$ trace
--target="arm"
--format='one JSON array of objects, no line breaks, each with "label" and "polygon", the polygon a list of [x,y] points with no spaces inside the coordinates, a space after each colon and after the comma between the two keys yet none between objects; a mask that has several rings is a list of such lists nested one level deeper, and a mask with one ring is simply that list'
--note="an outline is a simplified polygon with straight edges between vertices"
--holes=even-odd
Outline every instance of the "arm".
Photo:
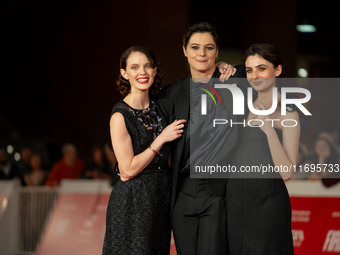
[{"label": "arm", "polygon": [[287,166],[290,171],[288,172],[281,172],[282,179],[287,180],[291,178],[294,172],[294,167],[297,163],[298,152],[300,136],[300,124],[297,112],[293,112],[287,115],[294,115],[288,119],[293,119],[297,121],[298,125],[295,127],[283,127],[282,132],[282,145],[275,131],[267,135],[269,145],[274,164],[277,166],[284,165],[282,166]]},{"label": "arm", "polygon": [[[282,144],[275,130],[271,123],[272,122],[264,121],[265,124],[260,129],[266,134],[272,158],[275,166],[287,166],[290,171],[288,172],[279,172],[284,180],[287,180],[291,178],[294,172],[294,167],[297,163],[298,152],[299,148],[300,132],[300,123],[298,114],[295,110],[294,112],[288,112],[284,119],[294,119],[298,123],[296,127],[282,127]],[[257,116],[257,118],[264,120],[269,116]],[[263,111],[265,108],[260,102],[260,107]]]},{"label": "arm", "polygon": [[171,125],[167,126],[157,138],[150,145],[152,149],[149,148],[137,155],[134,155],[131,137],[126,129],[124,117],[121,113],[114,113],[111,118],[110,123],[110,128],[112,143],[113,148],[119,165],[120,173],[123,178],[132,178],[142,171],[152,160],[156,154],[153,150],[158,152],[164,143],[174,140],[180,137],[182,134],[185,120],[178,120],[174,121]]}]

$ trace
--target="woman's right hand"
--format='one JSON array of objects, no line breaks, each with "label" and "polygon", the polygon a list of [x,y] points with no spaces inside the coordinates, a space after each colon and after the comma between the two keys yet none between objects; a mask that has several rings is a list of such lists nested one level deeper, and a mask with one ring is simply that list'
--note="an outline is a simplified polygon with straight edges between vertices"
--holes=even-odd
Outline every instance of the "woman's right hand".
[{"label": "woman's right hand", "polygon": [[184,132],[183,127],[184,129],[184,123],[187,121],[183,119],[179,120],[176,120],[165,128],[161,133],[160,135],[159,135],[162,140],[164,143],[172,141],[182,136],[183,131]]}]

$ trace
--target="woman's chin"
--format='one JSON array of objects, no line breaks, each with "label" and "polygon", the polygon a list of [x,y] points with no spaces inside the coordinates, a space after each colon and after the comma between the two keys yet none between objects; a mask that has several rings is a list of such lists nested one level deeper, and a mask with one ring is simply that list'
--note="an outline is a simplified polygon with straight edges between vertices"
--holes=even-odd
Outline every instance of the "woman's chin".
[{"label": "woman's chin", "polygon": [[261,88],[257,86],[251,85],[252,89],[257,92],[260,92],[261,90]]},{"label": "woman's chin", "polygon": [[215,66],[211,67],[212,66],[208,67],[201,67],[195,68],[197,72],[204,73],[209,73],[212,69],[215,70]]}]

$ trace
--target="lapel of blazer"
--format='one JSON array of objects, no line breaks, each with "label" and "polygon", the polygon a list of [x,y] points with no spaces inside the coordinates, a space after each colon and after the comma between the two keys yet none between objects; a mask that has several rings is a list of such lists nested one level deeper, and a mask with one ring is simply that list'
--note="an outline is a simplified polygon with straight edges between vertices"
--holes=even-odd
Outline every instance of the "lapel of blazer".
[{"label": "lapel of blazer", "polygon": [[[233,107],[232,101],[233,102],[231,93],[230,91],[225,89],[222,89],[218,91],[218,92],[221,98],[222,103],[224,108],[227,109],[228,114],[229,115],[225,117],[232,117]],[[231,84],[234,82],[230,82],[230,80],[226,82],[223,82],[219,81],[220,73],[217,68],[216,69],[213,75],[212,76],[212,80],[208,83],[213,87],[215,87],[215,84]]]},{"label": "lapel of blazer", "polygon": [[[189,119],[190,99],[190,78],[184,79],[179,89],[176,100],[175,101],[175,115],[177,120],[181,119],[185,119],[187,120]],[[185,131],[182,136],[179,140],[177,145],[176,148],[176,158],[177,164],[180,164],[181,159],[184,152],[184,148],[186,137],[186,135],[190,135],[185,133],[187,132]]]},{"label": "lapel of blazer", "polygon": [[[234,122],[237,118],[238,117],[233,115],[233,98],[231,92],[228,90],[221,90],[217,92],[219,92],[223,105],[223,109],[224,107],[227,111],[227,115],[229,116],[225,116],[228,120],[229,122],[231,118]],[[225,143],[224,148],[223,150],[226,157],[230,153],[234,146],[237,140],[238,132],[238,127],[237,125],[233,127],[232,127]],[[218,84],[223,84],[219,80],[220,73],[217,68],[216,69],[213,75],[214,81],[213,83]],[[236,79],[232,77],[226,82],[226,84],[230,84],[237,83],[237,79]]]},{"label": "lapel of blazer", "polygon": [[179,119],[188,119],[189,115],[190,101],[190,82],[189,78],[183,81],[182,86],[181,86],[176,99],[175,110],[176,118]]}]

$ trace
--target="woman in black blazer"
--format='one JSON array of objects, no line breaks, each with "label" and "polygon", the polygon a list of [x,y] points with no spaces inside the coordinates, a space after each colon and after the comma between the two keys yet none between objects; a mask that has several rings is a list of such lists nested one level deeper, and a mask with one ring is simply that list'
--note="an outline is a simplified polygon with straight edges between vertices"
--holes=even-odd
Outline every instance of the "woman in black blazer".
[{"label": "woman in black blazer", "polygon": [[[190,144],[191,139],[189,130],[190,126],[190,83],[197,79],[204,79],[208,84],[214,78],[218,79],[221,75],[215,64],[218,54],[218,38],[216,32],[210,24],[202,22],[194,25],[188,29],[183,38],[183,52],[188,61],[190,69],[190,77],[185,78],[163,88],[159,95],[159,106],[164,115],[170,123],[177,119],[187,119],[187,126],[181,138],[172,143],[171,156],[172,182],[171,207],[171,215],[173,231],[178,255],[190,255],[201,254],[218,255],[227,253],[226,234],[226,212],[225,201],[226,179],[190,178],[190,165],[191,161]],[[237,140],[237,128],[228,126],[224,138],[222,163],[229,164],[234,146]],[[243,66],[237,66],[233,77],[245,77]],[[232,109],[232,100],[225,100],[226,110]]]}]

